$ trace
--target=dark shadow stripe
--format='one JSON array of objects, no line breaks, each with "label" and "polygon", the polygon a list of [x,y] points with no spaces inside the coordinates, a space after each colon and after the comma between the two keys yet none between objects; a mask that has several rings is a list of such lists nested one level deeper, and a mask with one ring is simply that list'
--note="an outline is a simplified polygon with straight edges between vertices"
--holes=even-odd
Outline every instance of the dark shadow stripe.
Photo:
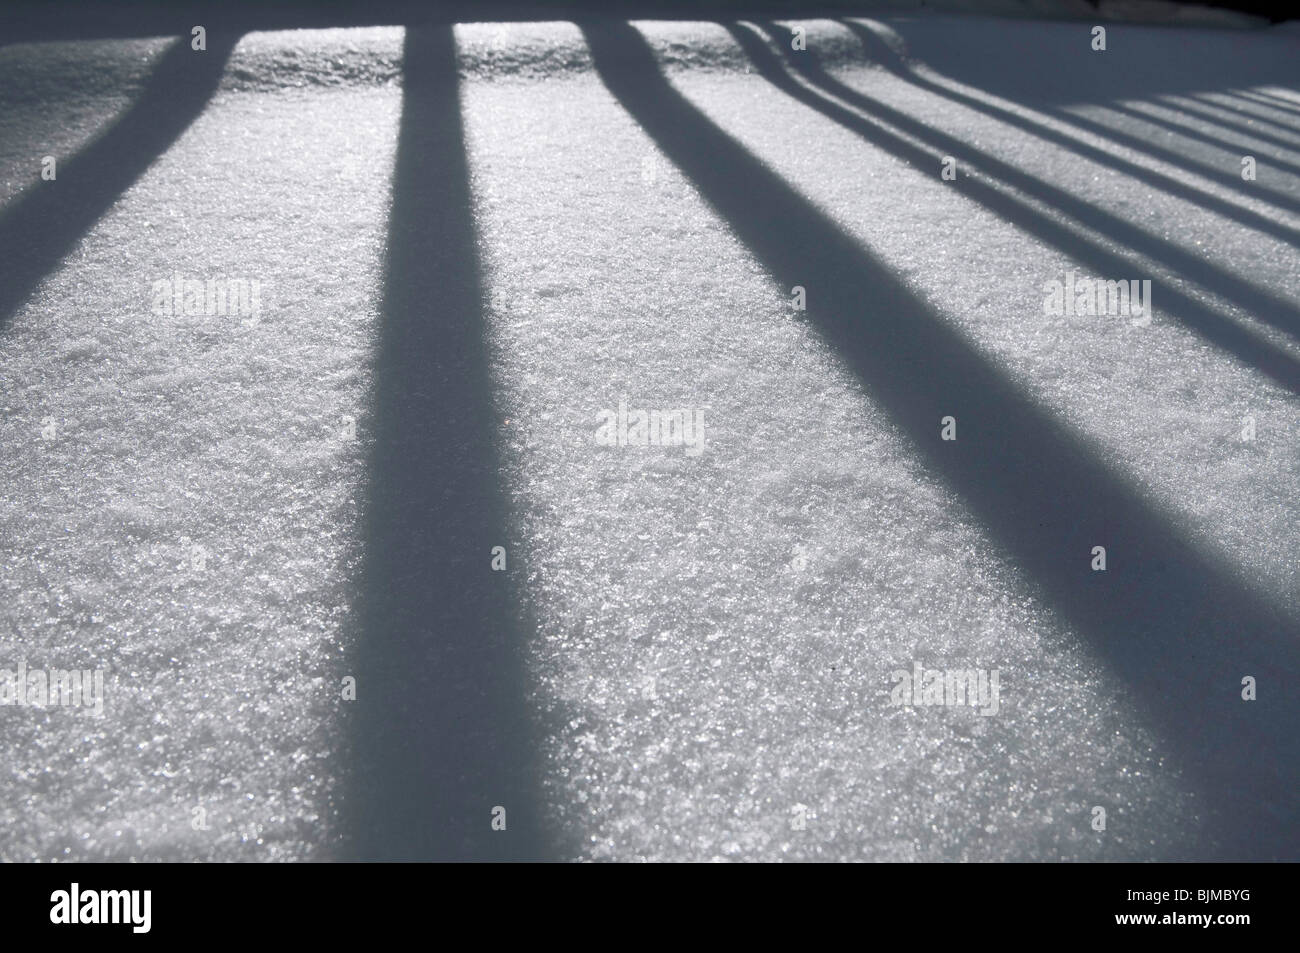
[{"label": "dark shadow stripe", "polygon": [[1221,109],[1226,109],[1244,117],[1265,121],[1293,135],[1300,135],[1300,116],[1282,109],[1275,105],[1252,98],[1239,90],[1216,90],[1213,94],[1201,93],[1195,97]]},{"label": "dark shadow stripe", "polygon": [[[1219,167],[1191,158],[1185,154],[1155,144],[1149,139],[1104,124],[1080,114],[1056,108],[1055,113],[1062,118],[1091,129],[1099,134],[1174,165],[1185,168],[1209,178],[1239,182],[1239,167],[1235,162]],[[1105,108],[1138,121],[1164,129],[1176,135],[1191,139],[1224,151],[1238,158],[1243,154],[1241,144],[1226,144],[1207,134],[1188,126],[1146,113],[1116,102],[1103,103]],[[1254,190],[1257,196],[1281,208],[1300,213],[1300,201],[1288,195],[1262,187]],[[1279,156],[1251,148],[1249,154],[1254,154],[1261,165],[1271,165],[1286,173],[1300,176],[1300,166]]]},{"label": "dark shadow stripe", "polygon": [[[349,857],[368,860],[521,860],[541,856],[522,650],[528,633],[511,584],[521,567],[492,572],[490,550],[500,544],[513,556],[495,439],[500,420],[493,409],[484,309],[452,29],[447,27],[407,28],[404,47],[404,85],[379,339],[374,361],[374,405],[359,426],[373,435],[355,613],[350,624],[359,697],[345,712],[353,728],[345,811]],[[491,830],[492,810],[506,808],[506,831]]]},{"label": "dark shadow stripe", "polygon": [[1300,114],[1300,102],[1291,101],[1259,90],[1235,90],[1234,94],[1239,97],[1274,109],[1289,115]]},{"label": "dark shadow stripe", "polygon": [[17,196],[0,213],[0,328],[4,327],[16,309],[24,303],[41,279],[52,272],[77,243],[157,158],[164,154],[204,109],[217,88],[238,36],[208,33],[206,53],[191,50],[188,38],[176,41],[160,57],[141,94],[124,113],[89,144],[69,159],[59,158],[55,181],[39,181]]},{"label": "dark shadow stripe", "polygon": [[884,51],[879,61],[892,73],[910,84],[1019,128],[1042,140],[1051,142],[1128,177],[1141,181],[1164,192],[1285,242],[1300,244],[1300,231],[1174,178],[1124,159],[1104,150],[1034,122],[1011,111],[955,90],[949,89],[918,74],[886,44],[871,41],[874,37],[870,30],[852,21],[842,20],[843,25],[858,36],[869,49]]},{"label": "dark shadow stripe", "polygon": [[[664,79],[646,41],[631,26],[586,24],[583,29],[598,72],[608,88],[783,287],[801,284],[809,290],[809,318],[879,404],[891,414],[931,469],[955,489],[1022,570],[1086,637],[1091,648],[1125,683],[1199,787],[1208,815],[1204,842],[1164,846],[1165,858],[1296,858],[1298,833],[1293,821],[1300,770],[1299,708],[1293,685],[1298,665],[1296,622],[1243,587],[1235,570],[1191,546],[1186,531],[1100,463],[1098,452],[1044,411],[873,256],[695,108]],[[1272,687],[1268,705],[1238,700],[1240,676],[1259,673]],[[1088,555],[1093,544],[1109,547],[1110,571],[1091,573]],[[940,441],[940,418],[950,413],[958,417],[958,441]]]},{"label": "dark shadow stripe", "polygon": [[[1180,95],[1177,100],[1157,100],[1156,104],[1168,109],[1184,112],[1227,130],[1255,138],[1294,152],[1300,152],[1300,143],[1294,138],[1296,131],[1259,116],[1213,101],[1203,94]],[[1226,147],[1240,151],[1241,145],[1234,139],[1229,139]],[[1269,129],[1257,129],[1250,121],[1267,125]],[[1221,116],[1225,112],[1239,118],[1228,119]],[[1280,132],[1290,133],[1291,138],[1277,134]]]},{"label": "dark shadow stripe", "polygon": [[[784,62],[822,90],[918,138],[943,154],[957,156],[964,164],[1044,202],[1074,219],[1078,224],[1125,246],[1238,304],[1254,318],[1294,335],[1300,334],[1300,314],[1295,303],[1256,286],[1202,256],[1194,255],[991,155],[856,90],[830,75],[811,54],[792,53]],[[733,26],[730,31],[741,42],[764,76],[789,94],[863,136],[873,133],[873,143],[891,142],[891,150],[922,167],[938,168],[938,156],[930,156],[849,110],[795,83],[768,48],[757,49],[753,35]],[[962,192],[978,193],[983,204],[1000,203],[1000,213],[1045,236],[1049,221],[1024,203],[994,189],[969,171],[961,181]],[[1131,275],[1132,265],[1103,246],[1063,227],[1058,232],[1058,247],[1087,261],[1111,279]],[[1216,343],[1254,346],[1257,353],[1266,353],[1274,347],[1262,338],[1243,334],[1244,329],[1205,308],[1197,321],[1203,334],[1217,336]],[[1293,382],[1300,386],[1300,361],[1280,349],[1275,356],[1289,363]],[[760,29],[780,48],[783,35],[771,24],[760,24]],[[1191,297],[1166,289],[1164,299],[1192,303]]]},{"label": "dark shadow stripe", "polygon": [[[940,155],[971,156],[972,147],[941,136],[935,155],[895,135],[865,117],[797,82],[760,37],[744,27],[734,25],[727,27],[750,57],[758,72],[786,94],[859,135],[864,140],[918,168],[938,170]],[[1259,369],[1293,391],[1300,394],[1300,360],[1261,335],[1230,320],[1168,284],[1156,283],[1162,302],[1160,314],[1170,314],[1209,341]],[[1099,276],[1116,280],[1133,277],[1133,263],[1080,232],[1043,215],[1014,196],[995,187],[993,183],[967,173],[960,183],[960,192],[1022,230],[1050,244],[1077,261],[1097,270]],[[878,106],[876,102],[860,95],[824,72],[814,61],[800,55],[800,72],[819,88],[870,110]],[[915,129],[919,124],[890,110],[876,109],[891,121]],[[1071,206],[1078,203],[1061,199]]]}]

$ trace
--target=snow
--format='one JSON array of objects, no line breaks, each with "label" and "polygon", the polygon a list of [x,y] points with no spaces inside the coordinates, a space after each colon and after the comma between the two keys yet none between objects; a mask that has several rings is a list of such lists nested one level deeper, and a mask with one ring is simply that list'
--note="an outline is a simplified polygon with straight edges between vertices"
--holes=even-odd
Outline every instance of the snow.
[{"label": "snow", "polygon": [[[1283,229],[1300,229],[1294,33],[1110,26],[1110,51],[1092,55],[1080,24],[903,17],[804,24],[842,94],[822,113],[769,82],[732,31],[718,24],[637,23],[665,77],[641,75],[624,39],[566,24],[458,25],[457,91],[441,33],[382,28],[251,34],[239,40],[210,99],[0,325],[0,664],[107,670],[107,713],[4,707],[0,856],[7,860],[130,859],[302,860],[411,853],[633,860],[1120,860],[1296,857],[1293,725],[1300,483],[1295,391],[1186,323],[1192,313],[1250,333],[1293,361],[1300,269]],[[39,182],[40,155],[72,156],[139,96],[167,44],[145,41],[0,46],[5,202],[78,181]],[[1082,276],[1153,279],[1155,321],[1044,315],[1042,285],[1072,269]],[[890,705],[893,671],[925,668],[998,670],[1001,711]],[[264,305],[257,317],[154,315],[152,282],[174,276],[260,279]],[[597,446],[599,412],[702,408],[706,448]],[[404,43],[420,43],[424,86],[402,92]],[[957,444],[940,443],[938,405],[957,396]],[[1069,214],[1082,202],[1125,227],[1107,233]],[[1115,111],[1120,105],[1177,120],[1181,134]],[[1261,133],[1252,139],[1208,117],[1227,108]],[[1110,550],[1106,579],[1087,568],[1097,535]],[[1014,495],[1018,466],[1056,483]],[[1082,119],[1119,127],[1137,142],[1103,140]],[[1259,182],[1239,180],[1244,148],[1259,156]],[[807,286],[808,311],[791,309],[792,274]],[[1259,678],[1260,701],[1239,701],[1241,675]],[[1198,190],[1173,196],[1136,168]],[[957,147],[958,181],[938,176],[948,149]],[[488,829],[496,804],[511,812],[507,833]],[[723,133],[767,172],[732,160]],[[340,680],[359,672],[357,701],[342,700]],[[1068,141],[1090,142],[1115,161],[1072,152]],[[489,570],[494,545],[507,547],[507,572]],[[1243,416],[1256,418],[1256,441],[1239,439]],[[1000,162],[1035,180],[1007,183]]]}]

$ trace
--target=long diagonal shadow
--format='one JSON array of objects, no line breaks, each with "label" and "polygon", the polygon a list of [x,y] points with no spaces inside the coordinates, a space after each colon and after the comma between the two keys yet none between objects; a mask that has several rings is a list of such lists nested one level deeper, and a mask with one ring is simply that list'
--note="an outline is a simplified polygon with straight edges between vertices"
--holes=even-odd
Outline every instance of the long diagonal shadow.
[{"label": "long diagonal shadow", "polygon": [[[1173,150],[1157,145],[1149,139],[1102,123],[1076,112],[1058,108],[1053,110],[1056,116],[1166,162],[1180,166],[1212,179],[1236,176],[1238,170],[1236,166],[1216,167]],[[1198,141],[1215,148],[1240,155],[1246,147],[1240,144],[1227,144],[1195,128],[1114,101],[1104,104],[1107,110],[1143,123],[1161,128],[1180,136]],[[1286,173],[1300,176],[1300,164],[1288,161],[1277,154],[1276,148],[1267,153],[1251,147],[1250,152],[1264,164],[1273,166]],[[1258,188],[1260,198],[1290,212],[1300,212],[1300,200],[1272,189]]]},{"label": "long diagonal shadow", "polygon": [[1181,135],[1196,139],[1219,149],[1234,152],[1244,149],[1256,150],[1260,145],[1248,146],[1241,142],[1239,137],[1246,136],[1265,144],[1265,148],[1296,150],[1297,144],[1277,141],[1267,134],[1216,116],[1212,111],[1198,109],[1195,103],[1184,98],[1176,99],[1164,99],[1142,100],[1138,105],[1158,108],[1177,115],[1173,118],[1161,117],[1143,109],[1117,102],[1106,103],[1108,107],[1127,115],[1162,127]]},{"label": "long diagonal shadow", "polygon": [[58,163],[56,179],[35,183],[0,211],[0,259],[5,270],[0,282],[0,330],[45,275],[49,274],[114,202],[163,154],[202,112],[219,83],[238,35],[208,34],[206,52],[192,51],[187,39],[178,40],[163,52],[139,97],[105,131],[75,155]]},{"label": "long diagonal shadow", "polygon": [[1237,89],[1231,94],[1245,101],[1270,108],[1291,118],[1300,113],[1300,103],[1293,102],[1279,98],[1259,90]]},{"label": "long diagonal shadow", "polygon": [[[1112,238],[1123,234],[1141,243],[1143,252],[1158,251],[1156,241],[1094,209],[1089,213],[1082,204],[1056,189],[1013,170],[1000,161],[988,160],[970,146],[942,135],[863,96],[833,78],[812,60],[800,55],[796,69],[812,84],[865,110],[874,108],[885,113],[887,120],[937,144],[939,154],[978,155],[981,167],[996,170],[1018,187],[1028,187],[1066,212],[1094,227],[1109,228]],[[1300,359],[1251,329],[1231,321],[1197,299],[1169,285],[1159,284],[1164,313],[1174,312],[1179,320],[1205,339],[1253,365],[1296,393],[1300,393]],[[760,37],[744,27],[729,25],[728,29],[745,50],[759,73],[784,92],[880,148],[918,168],[938,168],[938,157],[794,79]],[[1118,279],[1132,275],[1132,263],[1094,239],[1051,218],[980,177],[968,175],[962,180],[961,195],[978,202],[1009,222],[1105,276]],[[1296,320],[1294,308],[1267,295],[1264,311],[1252,315],[1292,330]],[[1167,250],[1163,257],[1193,268],[1208,268],[1201,258]],[[1226,276],[1240,296],[1257,299],[1238,277]]]},{"label": "long diagonal shadow", "polygon": [[[357,688],[345,813],[351,857],[369,860],[532,860],[540,855],[521,655],[525,629],[505,573],[491,570],[492,547],[506,546],[507,505],[501,494],[480,274],[451,27],[407,28],[404,45],[404,84],[372,409],[368,419],[373,437],[354,628]],[[496,807],[505,808],[505,830],[492,829]]]},{"label": "long diagonal shadow", "polygon": [[[1248,136],[1294,152],[1300,150],[1300,143],[1295,138],[1296,130],[1285,127],[1259,116],[1254,115],[1215,102],[1202,94],[1192,94],[1183,96],[1170,96],[1156,102],[1161,106],[1195,117],[1204,122],[1227,130],[1230,135],[1237,134]],[[1250,120],[1267,127],[1262,129],[1252,125]],[[1239,118],[1223,118],[1225,112]],[[1229,140],[1228,148],[1233,148],[1236,140]]]},{"label": "long diagonal shadow", "polygon": [[[1037,107],[1057,119],[1087,130],[1100,137],[1122,144],[1135,151],[1214,180],[1228,179],[1239,183],[1238,167],[1217,167],[1194,160],[1184,154],[1158,146],[1148,140],[1060,107],[1052,107],[1044,104]],[[839,21],[858,37],[869,54],[878,54],[885,65],[899,61],[898,53],[871,29],[853,20],[846,19]],[[1184,132],[1182,127],[1121,106],[1117,100],[1111,99],[1104,104],[1107,109],[1128,114],[1140,120],[1161,123],[1175,133],[1196,135],[1193,129]],[[1253,194],[1283,209],[1300,210],[1300,202],[1286,194],[1266,189],[1251,189]],[[1268,163],[1284,171],[1300,171],[1274,155],[1260,156]],[[990,66],[990,72],[972,74],[967,70],[965,82],[978,87],[980,79],[991,79],[995,74]],[[1205,136],[1205,141],[1219,148],[1226,148],[1220,143]],[[1003,89],[1002,96],[1012,96],[1012,90]]]},{"label": "long diagonal shadow", "polygon": [[[646,41],[628,24],[582,24],[596,69],[607,87],[782,285],[809,288],[808,315],[877,402],[891,414],[929,466],[960,494],[996,540],[1122,679],[1207,802],[1200,842],[1166,847],[1171,858],[1297,858],[1299,840],[1293,814],[1300,771],[1300,740],[1293,732],[1300,710],[1292,688],[1300,667],[1295,620],[1249,591],[1234,569],[1192,546],[1177,522],[1099,462],[1098,454],[1041,408],[873,256],[689,103],[663,76]],[[1269,703],[1244,704],[1238,697],[1242,675],[1258,675],[1274,688]],[[1106,572],[1090,571],[1092,546],[1106,545],[1111,562]],[[940,419],[957,416],[959,440],[940,440]]]},{"label": "long diagonal shadow", "polygon": [[[1087,117],[1073,111],[1076,106],[1104,105],[1205,88],[1208,81],[1223,88],[1269,85],[1278,88],[1294,81],[1295,69],[1273,54],[1252,55],[1250,45],[1235,42],[1224,48],[1222,36],[1186,32],[1178,42],[1131,42],[1106,54],[1114,59],[1098,60],[1085,44],[1045,42],[1034,28],[1005,29],[975,20],[966,20],[964,31],[942,30],[920,18],[890,21],[889,29],[920,61],[940,64],[945,76],[1015,101],[1035,104],[1035,108],[1082,127]],[[1255,197],[1266,197],[1280,208],[1295,210],[1297,201],[1285,192],[1262,188],[1266,175],[1242,188],[1236,160],[1196,160],[1179,144],[1162,148],[1143,130],[1130,134],[1103,124],[1087,122],[1087,129],[1182,169],[1190,169],[1216,182],[1233,183]],[[1256,152],[1261,165],[1295,171],[1273,155]],[[1213,70],[1200,68],[1200,59],[1212,58]],[[880,21],[863,18],[865,22],[880,26]]]},{"label": "long diagonal shadow", "polygon": [[[1112,103],[1107,104],[1110,108],[1127,115],[1162,127],[1177,134],[1190,137],[1227,152],[1239,152],[1244,149],[1257,152],[1263,142],[1263,148],[1296,152],[1300,146],[1293,142],[1279,140],[1260,130],[1254,129],[1245,124],[1223,119],[1208,110],[1198,109],[1196,103],[1185,98],[1145,100],[1137,104],[1148,108],[1139,109],[1130,104]],[[1152,106],[1177,115],[1173,118],[1162,117],[1149,111]],[[1295,169],[1297,163],[1274,156],[1273,160]],[[1256,145],[1248,145],[1241,141],[1242,136],[1256,140]]]},{"label": "long diagonal shadow", "polygon": [[1002,107],[937,83],[920,74],[885,43],[878,41],[870,30],[858,23],[841,19],[840,23],[857,36],[868,50],[882,52],[880,62],[893,74],[907,83],[1021,129],[1042,140],[1054,143],[1128,177],[1144,182],[1171,195],[1283,241],[1300,245],[1300,231],[1168,175],[1121,158],[1105,150],[1041,124]]},{"label": "long diagonal shadow", "polygon": [[1260,103],[1281,111],[1300,113],[1300,102],[1289,100],[1261,90],[1239,89],[1234,92],[1239,97]]},{"label": "long diagonal shadow", "polygon": [[[979,170],[1055,208],[1097,234],[1105,235],[1236,302],[1255,318],[1292,334],[1300,334],[1300,313],[1295,302],[1258,288],[1228,269],[1157,238],[1134,225],[977,148],[925,124],[839,81],[823,68],[812,53],[786,57],[793,69],[819,88],[940,150],[940,155],[960,156]],[[1065,251],[1116,277],[1129,273],[1132,266],[1103,246],[1060,227],[979,178],[968,174],[962,183],[963,190],[991,208],[1000,204],[999,212]],[[880,126],[798,84],[781,67],[774,54],[745,29],[732,26],[729,31],[743,45],[762,75],[796,98],[877,143],[887,142],[898,155],[908,154],[913,162],[935,166],[935,159],[882,130]],[[1198,318],[1187,322],[1212,341],[1240,343],[1240,327],[1204,308]],[[1161,286],[1163,298],[1196,306],[1191,297]],[[780,34],[772,24],[759,27],[780,46]],[[1300,369],[1295,358],[1279,350],[1276,355],[1288,357],[1292,374]],[[1263,338],[1253,338],[1258,347],[1272,348]]]},{"label": "long diagonal shadow", "polygon": [[1254,98],[1242,90],[1230,89],[1217,91],[1217,95],[1231,101],[1231,107],[1216,100],[1224,108],[1231,108],[1243,115],[1265,119],[1293,132],[1300,131],[1296,124],[1300,122],[1300,116],[1293,112],[1288,111],[1273,103]]}]

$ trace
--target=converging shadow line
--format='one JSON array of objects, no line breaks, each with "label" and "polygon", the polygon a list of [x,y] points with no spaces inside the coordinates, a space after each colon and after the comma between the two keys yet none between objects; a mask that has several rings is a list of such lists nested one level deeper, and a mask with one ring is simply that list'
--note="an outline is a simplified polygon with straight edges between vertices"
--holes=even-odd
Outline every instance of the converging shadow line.
[{"label": "converging shadow line", "polygon": [[[1300,317],[1295,304],[1257,287],[1209,261],[1178,248],[991,155],[958,140],[852,88],[829,74],[810,54],[786,56],[784,63],[824,91],[929,143],[943,154],[960,155],[975,167],[1044,202],[1088,228],[1124,244],[1143,255],[1194,280],[1244,308],[1252,317],[1290,334],[1300,336]],[[780,62],[765,46],[760,50],[751,42],[746,44],[742,27],[728,27],[753,58],[760,57],[769,65],[764,77],[781,84],[784,91],[861,135],[869,128],[919,157],[926,154],[837,103],[827,101],[809,89],[812,99],[794,79],[773,63]],[[1016,205],[1024,211],[1021,220],[1033,220],[1034,214],[1022,203],[993,191],[978,180],[968,176],[962,186]],[[1076,244],[1092,246],[1095,255],[1107,256],[1106,268],[1124,264],[1098,244],[1074,236]],[[770,40],[779,41],[780,33],[770,24],[759,24]],[[1239,326],[1218,318],[1218,324],[1242,330]],[[1293,368],[1300,371],[1300,363],[1291,358]]]},{"label": "converging shadow line", "polygon": [[492,547],[504,546],[511,560],[509,505],[502,487],[482,287],[452,27],[407,28],[404,44],[402,104],[371,407],[359,426],[374,435],[365,495],[354,613],[349,621],[358,689],[352,710],[348,783],[344,803],[347,853],[366,861],[519,861],[545,857],[535,763],[536,742],[526,703],[525,641],[532,629],[512,578],[520,568],[492,571]]},{"label": "converging shadow line", "polygon": [[1266,122],[1279,129],[1300,137],[1300,115],[1281,108],[1271,103],[1256,99],[1238,90],[1216,90],[1211,92],[1205,92],[1195,95],[1197,99],[1247,118]]},{"label": "converging shadow line", "polygon": [[1234,91],[1234,95],[1252,102],[1256,102],[1290,116],[1300,116],[1300,103],[1286,100],[1272,95],[1264,91],[1251,89],[1239,89]]},{"label": "converging shadow line", "polygon": [[[1123,130],[1108,126],[1081,114],[1057,108],[1054,113],[1076,123],[1152,156],[1175,165],[1182,165],[1208,177],[1223,176],[1226,170],[1236,174],[1236,169],[1225,170],[1162,147]],[[1176,135],[1196,140],[1215,148],[1240,156],[1242,146],[1223,143],[1195,129],[1148,113],[1117,102],[1105,103],[1105,108],[1135,120],[1162,128]],[[1273,204],[1293,212],[1300,212],[1300,201],[1271,189],[1259,187],[1260,197]],[[1256,155],[1261,163],[1273,166],[1286,173],[1300,176],[1300,166],[1274,154]]]},{"label": "converging shadow line", "polygon": [[191,50],[188,40],[178,40],[162,52],[140,95],[117,119],[75,155],[58,163],[55,180],[35,183],[0,211],[0,262],[4,262],[5,275],[0,284],[0,330],[45,276],[52,272],[87,232],[201,114],[217,88],[239,35],[208,33],[206,52]]},{"label": "converging shadow line", "polygon": [[[1298,713],[1294,697],[1281,698],[1267,721],[1247,719],[1233,690],[1242,667],[1260,663],[1282,680],[1300,672],[1293,620],[1245,586],[1235,570],[1192,546],[1169,518],[1098,462],[1098,456],[1041,409],[881,263],[685,99],[663,76],[645,39],[627,25],[581,24],[598,73],[610,91],[780,283],[813,290],[808,316],[880,405],[890,413],[928,464],[962,496],[988,530],[1129,685],[1200,786],[1216,814],[1200,842],[1170,849],[1188,857],[1295,857],[1298,837],[1284,815],[1298,779],[1300,743],[1288,730]],[[1088,546],[1104,539],[1126,559],[1121,572],[1089,573]],[[940,417],[954,412],[967,430],[953,443],[939,440]]]},{"label": "converging shadow line", "polygon": [[[1167,175],[1122,158],[1097,147],[1035,122],[997,105],[946,87],[919,74],[883,42],[876,46],[887,51],[882,64],[902,80],[991,117],[1015,126],[1043,140],[1048,141],[1085,156],[1124,175],[1135,178],[1178,198],[1285,242],[1300,244],[1300,230],[1289,227],[1261,214]],[[840,20],[842,24],[865,42],[871,34],[869,30],[852,21]]]},{"label": "converging shadow line", "polygon": [[[1218,112],[1232,112],[1229,108],[1206,99],[1203,94],[1195,96],[1167,96],[1153,104],[1172,111],[1180,111],[1227,130],[1243,135],[1295,152],[1300,152],[1300,140],[1289,138],[1273,131],[1256,129],[1244,119],[1251,119],[1272,126],[1278,125],[1264,118],[1237,111],[1236,115],[1243,116],[1242,120],[1222,118]],[[1241,149],[1241,145],[1229,140],[1229,148]],[[1282,129],[1293,137],[1297,134],[1292,130]]]},{"label": "converging shadow line", "polygon": [[[1249,365],[1254,366],[1293,392],[1300,393],[1300,360],[1262,336],[1217,314],[1201,303],[1169,286],[1161,292],[1181,321],[1197,333]],[[741,26],[726,26],[749,55],[759,73],[784,92],[893,155],[919,168],[936,164],[934,157],[844,106],[797,82],[780,64],[776,56],[758,36]],[[1096,242],[1039,213],[1016,198],[997,189],[990,183],[969,175],[962,180],[962,195],[975,200],[1007,221],[1105,274],[1126,275],[1132,264]],[[812,82],[850,101],[858,95],[813,64],[798,67]],[[942,148],[950,149],[961,145],[942,138]],[[971,153],[968,146],[956,154]]]}]

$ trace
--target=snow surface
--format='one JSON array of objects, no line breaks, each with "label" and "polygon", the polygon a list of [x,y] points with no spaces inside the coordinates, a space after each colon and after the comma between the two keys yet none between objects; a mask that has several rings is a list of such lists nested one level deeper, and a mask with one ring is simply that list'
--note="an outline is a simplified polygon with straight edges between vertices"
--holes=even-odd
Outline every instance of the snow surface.
[{"label": "snow surface", "polygon": [[[107,670],[106,713],[3,707],[2,859],[283,860],[424,856],[595,859],[999,860],[1296,859],[1297,665],[1300,102],[1296,33],[1109,26],[1109,51],[1093,54],[1080,24],[902,17],[808,24],[808,53],[790,51],[785,26],[672,23],[463,25],[447,31],[380,28],[252,34],[191,73],[164,40],[0,46],[0,238],[9,286],[0,298],[0,664]],[[1152,280],[1155,320],[1044,315],[1043,283],[1065,275]],[[623,400],[634,409],[702,408],[706,449],[597,446],[598,414]],[[176,275],[262,281],[257,320],[152,314],[152,282]],[[925,668],[998,670],[1001,711],[891,705],[892,671]],[[179,107],[153,135],[112,138],[111,121],[151,129],[152,69],[171,70]],[[38,180],[44,154],[61,157],[57,181]],[[1090,572],[1091,546],[1108,546],[1107,573]],[[957,417],[958,441],[939,441],[942,415]],[[1259,679],[1259,701],[1240,701],[1242,676]],[[1244,154],[1258,157],[1258,181],[1239,178]],[[793,284],[807,287],[808,311],[791,310]],[[507,547],[507,571],[488,568],[495,545]],[[489,829],[496,805],[507,807],[508,831]]]}]

